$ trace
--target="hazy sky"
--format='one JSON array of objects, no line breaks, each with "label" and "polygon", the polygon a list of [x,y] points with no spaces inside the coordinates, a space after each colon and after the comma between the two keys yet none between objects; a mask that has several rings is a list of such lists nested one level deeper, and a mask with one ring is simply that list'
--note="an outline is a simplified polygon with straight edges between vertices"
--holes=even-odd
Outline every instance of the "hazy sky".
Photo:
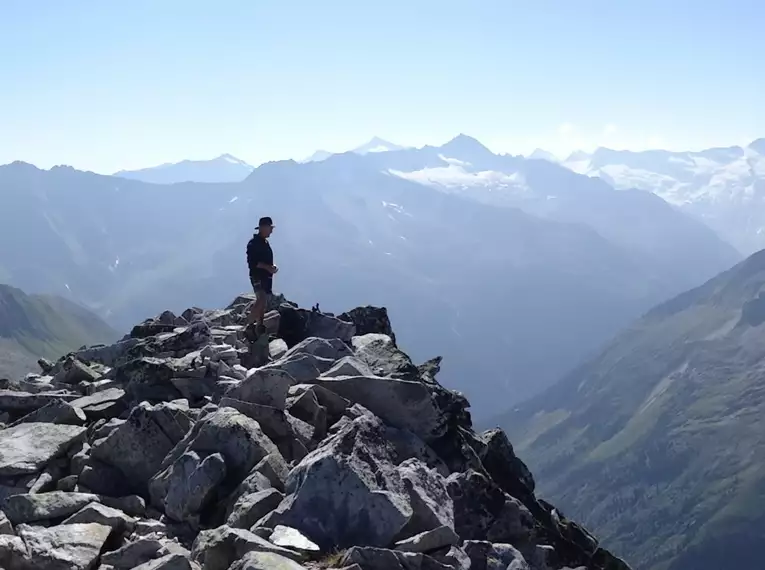
[{"label": "hazy sky", "polygon": [[105,173],[189,158],[209,158],[227,152],[253,163],[285,158],[303,158],[319,148],[338,152],[359,145],[374,134],[401,144],[442,143],[461,131],[477,137],[495,151],[519,153],[541,146],[558,153],[599,145],[637,149],[658,146],[679,149],[740,144],[765,135],[765,3],[760,0],[467,0],[463,1],[397,0],[301,0],[1,0],[0,5],[0,164],[20,159],[45,167],[61,163]]}]

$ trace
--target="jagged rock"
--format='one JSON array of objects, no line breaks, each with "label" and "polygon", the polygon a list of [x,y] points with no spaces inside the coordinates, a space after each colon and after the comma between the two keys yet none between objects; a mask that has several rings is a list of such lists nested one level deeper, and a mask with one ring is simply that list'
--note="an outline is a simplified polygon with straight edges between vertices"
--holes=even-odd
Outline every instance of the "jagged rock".
[{"label": "jagged rock", "polygon": [[58,383],[67,384],[76,384],[83,381],[90,382],[96,381],[101,377],[101,373],[88,366],[76,358],[70,357],[65,360],[59,372],[54,376],[53,381]]},{"label": "jagged rock", "polygon": [[282,339],[273,339],[269,344],[269,354],[272,360],[277,360],[284,356],[288,350],[287,343]]},{"label": "jagged rock", "polygon": [[410,430],[427,442],[438,438],[444,434],[446,429],[444,414],[437,406],[430,390],[424,383],[380,377],[337,377],[317,380],[319,385],[351,401],[362,405],[394,427]]},{"label": "jagged rock", "polygon": [[447,480],[448,491],[454,502],[455,531],[464,540],[485,540],[498,543],[506,542],[511,543],[529,541],[534,524],[533,516],[523,504],[503,491],[495,484],[481,474],[472,470],[466,473],[454,473]]},{"label": "jagged rock", "polygon": [[99,495],[99,499],[101,503],[109,507],[122,511],[130,516],[137,517],[143,516],[146,512],[146,503],[142,497],[135,495],[129,495],[117,497],[114,497]]},{"label": "jagged rock", "polygon": [[39,358],[37,361],[38,365],[43,373],[44,374],[48,374],[52,372],[54,368],[54,364],[49,360],[45,358]]},{"label": "jagged rock", "polygon": [[463,547],[471,562],[470,570],[532,570],[520,552],[511,545],[507,544],[497,543],[493,544],[487,541],[466,541]]},{"label": "jagged rock", "polygon": [[359,359],[353,356],[346,356],[334,363],[332,367],[322,374],[322,377],[331,378],[342,376],[374,376],[372,369]]},{"label": "jagged rock", "polygon": [[205,530],[199,533],[193,545],[191,553],[191,559],[201,565],[203,570],[227,570],[233,562],[242,558],[249,552],[255,551],[273,553],[297,562],[299,555],[287,549],[279,547],[256,535],[246,530],[232,528],[224,525],[211,530]]},{"label": "jagged rock", "polygon": [[264,368],[269,369],[278,369],[287,372],[298,383],[305,383],[314,381],[317,378],[325,371],[332,367],[334,361],[330,359],[318,357],[312,354],[300,353],[291,353],[284,356],[279,360],[269,364]]},{"label": "jagged rock", "polygon": [[245,415],[258,422],[258,423],[265,434],[278,445],[277,441],[287,439],[293,437],[291,427],[283,411],[277,408],[250,402],[243,401],[225,396],[219,402],[220,407],[228,407],[233,408]]},{"label": "jagged rock", "polygon": [[269,552],[258,552],[254,551],[246,554],[239,560],[232,565],[229,570],[306,570],[303,566],[281,555]]},{"label": "jagged rock", "polygon": [[532,475],[527,467],[515,454],[512,445],[503,431],[498,429],[493,429],[482,434],[480,438],[483,444],[482,448],[478,451],[478,455],[487,472],[498,485],[506,492],[522,501],[534,495],[535,483]]},{"label": "jagged rock", "polygon": [[338,339],[325,339],[313,337],[309,337],[290,348],[283,358],[283,360],[288,360],[300,354],[308,355],[312,355],[318,358],[328,360],[333,362],[343,357],[352,355],[353,353],[347,344]]},{"label": "jagged rock", "polygon": [[[317,405],[326,409],[329,418],[335,421],[351,406],[351,402],[347,399],[319,385],[309,384],[298,384],[290,388],[288,400],[288,407],[291,414],[307,421],[315,416]],[[305,400],[301,399],[307,394],[309,395]]]},{"label": "jagged rock", "polygon": [[28,553],[27,548],[24,542],[20,537],[6,534],[0,534],[0,567],[9,570],[14,569],[25,569],[28,562]]},{"label": "jagged rock", "polygon": [[394,545],[396,550],[407,552],[414,552],[427,553],[447,547],[455,546],[460,543],[460,538],[450,526],[441,526],[432,530],[426,531],[419,534],[398,542]]},{"label": "jagged rock", "polygon": [[226,524],[231,527],[249,529],[254,526],[257,522],[278,507],[283,498],[283,494],[274,488],[271,488],[253,493],[246,494],[238,499],[235,503],[232,510],[227,519]]},{"label": "jagged rock", "polygon": [[172,475],[172,465],[184,454],[192,451],[202,456],[219,453],[225,462],[228,484],[220,490],[221,496],[227,494],[246,477],[258,463],[266,457],[272,457],[274,462],[281,463],[283,470],[287,469],[283,459],[275,445],[263,432],[256,422],[232,408],[222,408],[197,422],[181,442],[164,458],[156,476],[151,480],[150,489],[153,504],[159,508],[166,504]]},{"label": "jagged rock", "polygon": [[369,367],[374,375],[409,380],[420,380],[419,371],[408,356],[397,348],[392,338],[386,335],[373,333],[362,336],[357,336],[351,339],[355,357]]},{"label": "jagged rock", "polygon": [[62,393],[36,393],[34,394],[26,392],[9,390],[0,390],[0,411],[9,412],[19,417],[32,412],[53,401],[60,400],[69,401],[77,399],[77,395]]},{"label": "jagged rock", "polygon": [[6,515],[0,510],[0,535],[13,535],[15,534],[11,523],[8,519]]},{"label": "jagged rock", "polygon": [[64,524],[49,528],[33,527],[26,525],[20,525],[17,529],[18,535],[24,542],[28,551],[28,557],[31,568],[42,570],[87,570],[93,567],[99,556],[101,550],[112,530],[109,526],[93,523],[86,524]]},{"label": "jagged rock", "polygon": [[37,472],[53,459],[65,455],[69,447],[85,437],[86,428],[78,426],[43,423],[24,423],[16,426],[0,430],[0,476],[8,476],[28,474]]},{"label": "jagged rock", "polygon": [[452,500],[447,491],[445,479],[435,470],[429,468],[419,460],[410,459],[403,462],[397,469],[406,490],[413,513],[402,533],[404,537],[435,529],[441,526],[454,528],[454,508]]},{"label": "jagged rock", "polygon": [[193,562],[189,561],[187,557],[178,553],[173,553],[154,560],[149,561],[138,566],[133,570],[198,570],[199,566]]},{"label": "jagged rock", "polygon": [[349,549],[342,558],[341,564],[345,566],[356,564],[364,570],[409,570],[413,569],[426,570],[453,570],[448,566],[444,565],[432,558],[420,553],[403,552],[371,547],[360,547],[356,546]]},{"label": "jagged rock", "polygon": [[125,423],[112,432],[107,438],[95,444],[91,452],[92,457],[119,469],[132,489],[140,494],[146,493],[148,481],[160,468],[165,457],[186,434],[190,421],[183,408],[172,404],[159,404],[154,406],[144,402],[132,409]]},{"label": "jagged rock", "polygon": [[167,492],[164,498],[165,513],[171,518],[177,521],[188,521],[199,513],[212,498],[214,489],[224,480],[226,473],[226,465],[222,456],[218,453],[212,454],[202,458],[194,451],[189,451],[180,456],[169,468],[169,472],[167,480]]},{"label": "jagged rock", "polygon": [[[431,553],[432,558],[453,570],[471,570],[471,561],[469,557],[462,548],[455,546],[451,546],[447,552],[437,552]],[[533,570],[550,570],[546,568],[536,568]],[[502,570],[507,570],[503,568]]]},{"label": "jagged rock", "polygon": [[44,423],[74,425],[84,425],[86,422],[86,416],[84,412],[71,404],[59,399],[52,401],[40,408],[24,416],[12,425],[17,425],[23,423]]},{"label": "jagged rock", "polygon": [[[397,447],[396,442],[403,439],[395,429],[387,426],[378,418],[370,414],[365,414],[340,428],[338,433],[326,440],[290,472],[287,485],[287,496],[277,509],[259,524],[266,526],[281,524],[293,527],[324,548],[360,545],[389,546],[414,516],[412,494],[428,493],[432,484],[407,485],[405,478],[416,471],[411,463],[403,463],[400,471],[396,464],[410,458],[405,454],[414,447]],[[416,508],[434,504],[438,499],[419,497]],[[449,500],[442,486],[440,497]]]},{"label": "jagged rock", "polygon": [[273,407],[281,410],[285,409],[287,395],[290,388],[298,382],[286,371],[276,368],[258,368],[251,371],[243,382],[226,392],[226,397],[252,403]]},{"label": "jagged rock", "polygon": [[142,357],[130,361],[115,368],[115,380],[124,386],[128,396],[132,401],[139,402],[146,401],[153,402],[170,401],[183,397],[177,388],[173,385],[172,380],[175,375],[175,370],[168,358]]},{"label": "jagged rock", "polygon": [[109,527],[118,533],[130,533],[135,525],[135,519],[121,511],[96,502],[92,502],[65,520],[62,524],[89,523],[98,523]]},{"label": "jagged rock", "polygon": [[97,495],[86,493],[69,493],[58,491],[52,491],[47,493],[29,494],[20,494],[7,497],[2,506],[2,510],[14,525],[32,522],[63,518],[70,516],[91,503],[100,501]]},{"label": "jagged rock", "polygon": [[134,537],[164,536],[167,535],[168,531],[167,525],[160,521],[156,520],[140,520],[136,522],[134,533]]},{"label": "jagged rock", "polygon": [[127,410],[127,399],[125,391],[119,388],[109,388],[97,392],[91,395],[76,399],[69,403],[74,407],[81,409],[89,420],[108,419],[117,417]]},{"label": "jagged rock", "polygon": [[356,335],[361,336],[369,334],[383,334],[391,338],[395,345],[396,340],[386,308],[380,307],[366,306],[364,307],[358,307],[352,310],[339,315],[338,319],[355,324]]},{"label": "jagged rock", "polygon": [[311,541],[296,529],[281,525],[277,525],[270,536],[269,541],[278,546],[284,547],[297,552],[307,558],[317,555],[320,551],[319,546]]},{"label": "jagged rock", "polygon": [[158,555],[163,546],[162,542],[153,538],[141,538],[133,542],[128,543],[117,550],[105,553],[101,557],[101,563],[112,567],[116,570],[130,570],[142,564],[158,557]]}]

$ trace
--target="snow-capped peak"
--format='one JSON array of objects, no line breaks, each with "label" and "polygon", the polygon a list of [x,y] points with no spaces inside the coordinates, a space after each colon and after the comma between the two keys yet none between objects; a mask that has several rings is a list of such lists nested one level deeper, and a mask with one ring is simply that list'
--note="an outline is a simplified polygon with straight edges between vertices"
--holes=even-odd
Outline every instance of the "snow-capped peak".
[{"label": "snow-capped peak", "polygon": [[229,154],[224,154],[219,156],[217,160],[222,161],[228,162],[228,163],[237,165],[245,167],[251,170],[255,168],[245,162]]}]

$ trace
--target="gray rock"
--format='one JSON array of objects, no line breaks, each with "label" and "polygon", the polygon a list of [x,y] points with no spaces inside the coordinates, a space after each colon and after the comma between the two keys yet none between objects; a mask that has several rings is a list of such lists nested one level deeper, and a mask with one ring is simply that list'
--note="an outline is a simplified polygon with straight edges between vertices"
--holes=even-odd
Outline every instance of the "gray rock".
[{"label": "gray rock", "polygon": [[284,491],[289,473],[289,469],[281,455],[277,453],[270,454],[265,457],[255,466],[253,470],[260,473],[266,477],[273,487],[281,491]]},{"label": "gray rock", "polygon": [[306,331],[307,336],[332,340],[333,339],[339,339],[348,344],[356,333],[356,328],[353,323],[341,320],[336,317],[316,311],[312,311],[308,319],[308,325]]},{"label": "gray rock", "polygon": [[232,511],[227,518],[226,524],[233,528],[240,528],[249,529],[254,526],[257,522],[278,507],[283,498],[283,494],[273,488],[253,493],[247,494],[239,498],[234,505]]},{"label": "gray rock", "polygon": [[494,483],[479,473],[471,470],[466,473],[454,473],[447,480],[447,489],[454,503],[455,531],[464,540],[485,540],[498,543],[524,543],[530,539],[534,524],[533,516],[523,504],[503,491]]},{"label": "gray rock", "polygon": [[52,459],[65,455],[69,447],[84,438],[86,431],[84,427],[78,426],[43,423],[24,423],[0,431],[0,476],[8,476],[28,474],[38,472]]},{"label": "gray rock", "polygon": [[388,546],[406,525],[413,514],[405,487],[400,475],[392,463],[394,450],[387,446],[386,427],[374,416],[365,415],[348,424],[337,434],[328,439],[290,472],[287,485],[287,496],[273,513],[259,524],[263,526],[285,525],[299,530],[323,548],[348,547],[358,544]]},{"label": "gray rock", "polygon": [[141,538],[133,542],[128,543],[115,551],[104,553],[101,557],[102,564],[111,566],[117,570],[130,570],[142,564],[158,557],[158,554],[164,545],[159,540],[151,538]]},{"label": "gray rock", "polygon": [[[335,419],[338,418],[352,405],[349,400],[321,386],[312,384],[299,384],[290,388],[288,402],[290,409],[295,407],[297,413],[291,412],[294,415],[306,421],[306,417],[313,417],[314,411],[313,398],[319,406],[326,408],[329,418]],[[311,394],[313,397],[306,400],[301,404],[297,402],[307,393]],[[301,415],[300,410],[302,410],[305,415]]]},{"label": "gray rock", "polygon": [[309,337],[292,347],[285,355],[283,359],[287,360],[298,354],[308,354],[334,362],[346,356],[352,355],[353,353],[346,343],[338,339],[323,339],[315,337]]},{"label": "gray rock", "polygon": [[8,519],[6,515],[0,510],[0,535],[13,535],[15,534],[11,523]]},{"label": "gray rock", "polygon": [[[470,559],[466,552],[461,548],[457,546],[452,546],[446,553],[432,553],[431,556],[440,563],[454,570],[477,570],[476,568],[472,568],[472,564]],[[533,570],[547,570],[541,568]]]},{"label": "gray rock", "polygon": [[283,357],[278,361],[272,363],[266,366],[266,368],[283,370],[289,373],[297,382],[302,383],[311,382],[317,378],[321,373],[329,369],[333,364],[334,360],[318,357],[312,354],[300,353],[292,353]]},{"label": "gray rock", "polygon": [[149,561],[138,566],[133,570],[198,570],[200,566],[188,560],[188,558],[178,553],[173,553],[154,560]]},{"label": "gray rock", "polygon": [[269,552],[258,552],[254,551],[248,553],[241,559],[234,563],[229,570],[306,570],[303,566],[294,561],[277,554]]},{"label": "gray rock", "polygon": [[1,389],[0,392],[0,411],[6,411],[18,416],[30,413],[46,405],[53,401],[60,400],[69,401],[77,399],[77,395],[62,393],[38,393],[34,394],[25,392]]},{"label": "gray rock", "polygon": [[134,517],[140,517],[145,515],[146,511],[146,503],[142,497],[135,495],[129,495],[117,497],[113,497],[100,495],[99,498],[101,503],[109,507],[122,511],[127,514]]},{"label": "gray rock", "polygon": [[14,495],[6,498],[1,508],[13,525],[68,517],[93,502],[100,502],[97,495],[85,493],[69,493],[58,491],[54,491],[46,493]]},{"label": "gray rock", "polygon": [[427,442],[432,441],[442,436],[446,432],[445,416],[438,407],[429,387],[421,382],[378,377],[337,377],[317,380],[317,384],[355,403],[360,404],[393,426],[411,431]]},{"label": "gray rock", "polygon": [[281,525],[277,525],[274,529],[269,539],[272,544],[293,550],[303,555],[307,558],[316,556],[320,551],[320,547],[316,544],[307,538],[299,531],[293,528]]},{"label": "gray rock", "polygon": [[535,484],[532,474],[526,465],[516,456],[512,445],[503,431],[499,429],[494,429],[483,433],[480,437],[482,445],[477,451],[483,465],[490,476],[504,491],[522,501],[533,496]]},{"label": "gray rock", "polygon": [[275,442],[293,437],[292,431],[283,411],[277,408],[250,402],[246,402],[228,397],[222,397],[219,403],[220,407],[228,407],[233,408],[256,421],[257,421],[263,431],[269,438]]},{"label": "gray rock", "polygon": [[270,552],[297,561],[299,555],[287,549],[279,547],[256,535],[246,530],[240,529],[234,529],[224,525],[211,530],[204,530],[200,532],[194,542],[191,553],[191,559],[201,565],[203,570],[227,570],[233,562],[242,558],[249,552]]},{"label": "gray rock", "polygon": [[91,454],[93,458],[97,459],[120,470],[133,490],[140,494],[146,494],[148,481],[160,468],[166,456],[186,434],[190,421],[183,409],[171,404],[160,404],[153,406],[144,401],[132,410],[126,422],[109,435],[106,439],[94,444]]},{"label": "gray rock", "polygon": [[414,569],[425,570],[452,570],[451,568],[440,563],[435,560],[420,553],[403,552],[371,547],[360,547],[356,546],[349,549],[343,557],[341,564],[345,566],[356,564],[364,570],[410,570]]},{"label": "gray rock", "polygon": [[432,530],[424,532],[404,540],[400,541],[395,544],[395,549],[401,551],[427,553],[446,547],[454,546],[460,544],[460,539],[453,529],[447,526],[441,526]]},{"label": "gray rock", "polygon": [[298,382],[287,372],[281,369],[264,367],[253,369],[242,383],[230,389],[226,393],[227,397],[239,400],[273,407],[281,410],[285,409],[286,400],[289,388]]},{"label": "gray rock", "polygon": [[86,524],[69,524],[46,528],[21,525],[17,528],[18,534],[24,542],[27,548],[31,568],[43,570],[88,570],[96,564],[102,548],[112,530],[109,526],[93,523]]},{"label": "gray rock", "polygon": [[348,376],[372,376],[374,375],[371,368],[365,363],[356,357],[354,356],[346,356],[339,360],[328,370],[322,374],[322,377],[333,378],[331,377]]},{"label": "gray rock", "polygon": [[88,418],[92,420],[103,419],[108,419],[119,416],[127,409],[127,399],[125,391],[120,388],[113,387],[101,390],[91,395],[76,399],[71,402],[72,406],[83,410]]},{"label": "gray rock", "polygon": [[374,376],[389,377],[416,381],[420,379],[419,371],[408,356],[397,348],[394,342],[389,336],[381,334],[369,334],[361,336],[353,337],[352,342],[355,356],[372,370]]},{"label": "gray rock", "polygon": [[115,368],[115,380],[124,386],[130,401],[141,402],[145,400],[150,402],[169,401],[179,398],[181,394],[172,383],[172,379],[175,375],[175,369],[171,364],[171,358],[143,357],[132,360],[120,365]]},{"label": "gray rock", "polygon": [[152,501],[158,508],[165,506],[171,472],[170,468],[185,452],[194,451],[201,457],[219,452],[225,462],[228,485],[221,488],[221,496],[229,494],[252,470],[260,461],[269,456],[286,471],[287,466],[275,445],[263,432],[257,422],[232,408],[221,408],[195,424],[183,440],[167,455],[150,485]]},{"label": "gray rock", "polygon": [[54,382],[68,384],[76,384],[83,381],[88,382],[96,381],[101,377],[101,373],[85,364],[78,359],[69,357],[65,360],[61,369],[54,377]]},{"label": "gray rock", "polygon": [[36,422],[45,423],[75,425],[82,426],[86,421],[86,416],[82,410],[71,405],[71,404],[59,399],[52,401],[40,408],[28,414],[17,421],[12,425],[17,425],[23,423],[31,423]]},{"label": "gray rock", "polygon": [[93,458],[88,458],[78,477],[78,484],[84,486],[94,493],[115,496],[120,496],[129,493],[133,487],[127,480],[121,471],[116,468],[101,462]]},{"label": "gray rock", "polygon": [[463,547],[471,562],[471,569],[502,570],[531,570],[521,553],[511,545],[499,543],[493,544],[487,541],[466,541]]},{"label": "gray rock", "polygon": [[132,532],[136,522],[134,518],[117,509],[112,508],[99,503],[93,502],[83,508],[65,520],[62,524],[89,523],[96,523],[108,526],[116,532],[121,534]]},{"label": "gray rock", "polygon": [[0,567],[8,570],[25,569],[28,564],[28,552],[24,541],[19,537],[6,534],[0,534]]},{"label": "gray rock", "polygon": [[210,501],[213,497],[213,491],[224,479],[226,475],[226,466],[223,457],[218,453],[209,455],[203,459],[194,451],[188,451],[182,455],[170,466],[166,481],[167,491],[164,500],[165,512],[170,518],[180,522],[185,521],[191,521]]},{"label": "gray rock", "polygon": [[281,339],[275,339],[269,343],[269,353],[270,357],[274,360],[278,360],[288,351],[288,347],[285,341]]},{"label": "gray rock", "polygon": [[58,480],[56,484],[56,490],[60,491],[69,492],[74,492],[77,486],[78,482],[78,475],[69,475]]},{"label": "gray rock", "polygon": [[454,507],[453,502],[447,490],[446,481],[437,471],[429,468],[418,459],[408,459],[397,468],[408,494],[413,514],[402,533],[404,537],[435,529],[442,526],[454,529]]},{"label": "gray rock", "polygon": [[149,520],[140,520],[136,522],[134,533],[134,537],[164,536],[169,532],[166,524],[157,520],[147,519]]}]

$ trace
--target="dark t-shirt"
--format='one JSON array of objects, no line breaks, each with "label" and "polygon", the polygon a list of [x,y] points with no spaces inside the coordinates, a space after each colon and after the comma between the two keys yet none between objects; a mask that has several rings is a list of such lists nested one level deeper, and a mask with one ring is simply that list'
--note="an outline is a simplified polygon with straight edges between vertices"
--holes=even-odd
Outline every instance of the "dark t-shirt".
[{"label": "dark t-shirt", "polygon": [[258,263],[264,263],[269,265],[273,265],[273,253],[268,240],[257,234],[248,242],[247,249],[247,258],[249,269],[250,277],[252,281],[272,281],[272,274],[266,270],[257,268]]}]

